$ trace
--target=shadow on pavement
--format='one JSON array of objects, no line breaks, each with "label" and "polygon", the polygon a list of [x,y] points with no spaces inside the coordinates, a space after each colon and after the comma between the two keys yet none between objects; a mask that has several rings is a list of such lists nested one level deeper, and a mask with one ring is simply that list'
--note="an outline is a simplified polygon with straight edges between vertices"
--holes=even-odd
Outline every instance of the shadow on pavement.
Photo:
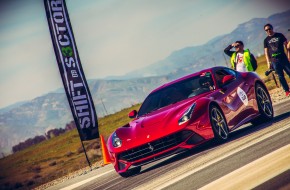
[{"label": "shadow on pavement", "polygon": [[[235,130],[231,132],[228,140],[224,143],[217,143],[213,140],[211,140],[200,145],[199,146],[192,149],[179,154],[173,156],[161,162],[147,168],[144,165],[144,168],[137,177],[138,176],[142,174],[162,167],[177,161],[181,161],[186,158],[189,157],[196,157],[200,156],[200,153],[205,153],[211,149],[215,148],[223,144],[228,143],[235,140],[251,134],[269,127],[276,123],[280,122],[286,118],[290,117],[290,111],[287,112],[282,114],[274,117],[272,121],[255,126],[250,124],[246,124]],[[157,174],[155,175],[158,175],[158,171]]]}]

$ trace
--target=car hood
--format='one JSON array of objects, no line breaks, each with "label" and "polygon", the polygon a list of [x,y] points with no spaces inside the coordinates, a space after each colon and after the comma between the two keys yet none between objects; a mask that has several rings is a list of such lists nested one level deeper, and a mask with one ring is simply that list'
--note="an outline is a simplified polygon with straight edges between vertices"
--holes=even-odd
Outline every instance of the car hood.
[{"label": "car hood", "polygon": [[153,112],[136,119],[132,121],[125,127],[118,128],[116,131],[117,136],[122,140],[122,147],[125,147],[127,149],[141,145],[150,142],[168,135],[169,134],[176,132],[182,129],[184,126],[178,125],[178,121],[187,109],[195,102],[196,98],[191,98],[162,108]]}]

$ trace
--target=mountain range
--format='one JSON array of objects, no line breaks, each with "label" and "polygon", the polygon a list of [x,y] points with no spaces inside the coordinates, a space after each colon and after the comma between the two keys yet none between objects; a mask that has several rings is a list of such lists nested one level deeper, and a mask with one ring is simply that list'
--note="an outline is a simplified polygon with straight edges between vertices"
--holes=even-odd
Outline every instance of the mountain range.
[{"label": "mountain range", "polygon": [[[247,22],[238,25],[231,33],[216,37],[203,45],[187,47],[173,52],[167,57],[144,68],[130,72],[120,77],[113,77],[102,79],[89,80],[88,83],[94,102],[98,118],[102,117],[138,103],[142,102],[149,92],[162,84],[187,74],[209,67],[220,65],[229,66],[229,58],[223,52],[225,47],[237,40],[242,40],[247,48],[256,56],[260,56],[264,54],[263,49],[263,41],[266,36],[263,27],[267,22],[273,24],[275,31],[283,33],[290,40],[290,33],[288,30],[290,27],[290,10],[285,12],[273,15],[267,18],[254,18]],[[0,151],[6,154],[11,152],[12,146],[29,138],[38,135],[44,135],[48,130],[56,128],[64,128],[66,124],[73,120],[67,100],[63,89],[56,89],[55,91],[26,102],[21,102],[2,109],[0,109]]]}]

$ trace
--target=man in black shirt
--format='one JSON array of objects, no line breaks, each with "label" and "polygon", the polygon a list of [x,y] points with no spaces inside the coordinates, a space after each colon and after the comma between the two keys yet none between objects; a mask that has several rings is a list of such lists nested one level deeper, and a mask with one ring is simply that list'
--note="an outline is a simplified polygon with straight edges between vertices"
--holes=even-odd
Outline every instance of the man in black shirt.
[{"label": "man in black shirt", "polygon": [[270,24],[266,24],[264,27],[265,32],[266,30],[267,36],[264,41],[264,47],[265,55],[268,65],[269,70],[273,65],[274,70],[275,70],[279,77],[279,80],[286,94],[286,96],[290,96],[290,90],[286,80],[284,76],[284,74],[283,70],[287,73],[290,78],[290,64],[287,58],[286,54],[284,50],[284,46],[286,48],[287,44],[287,40],[283,34],[279,33],[273,31],[273,26]]}]

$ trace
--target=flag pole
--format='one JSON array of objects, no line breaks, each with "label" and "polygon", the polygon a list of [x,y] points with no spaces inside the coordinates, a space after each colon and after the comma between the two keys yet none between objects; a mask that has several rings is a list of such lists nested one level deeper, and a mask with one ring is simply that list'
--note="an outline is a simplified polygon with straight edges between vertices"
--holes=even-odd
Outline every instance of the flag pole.
[{"label": "flag pole", "polygon": [[89,160],[84,146],[83,141],[99,138],[98,125],[97,117],[92,97],[89,88],[81,63],[76,44],[66,5],[65,0],[44,0],[44,4],[49,28],[57,63],[68,101],[79,135],[84,152],[88,163],[91,169],[91,164]]},{"label": "flag pole", "polygon": [[92,171],[92,168],[91,163],[87,155],[86,150],[84,146],[82,139],[81,141],[82,147],[84,151],[87,162],[90,168],[90,171]]}]

